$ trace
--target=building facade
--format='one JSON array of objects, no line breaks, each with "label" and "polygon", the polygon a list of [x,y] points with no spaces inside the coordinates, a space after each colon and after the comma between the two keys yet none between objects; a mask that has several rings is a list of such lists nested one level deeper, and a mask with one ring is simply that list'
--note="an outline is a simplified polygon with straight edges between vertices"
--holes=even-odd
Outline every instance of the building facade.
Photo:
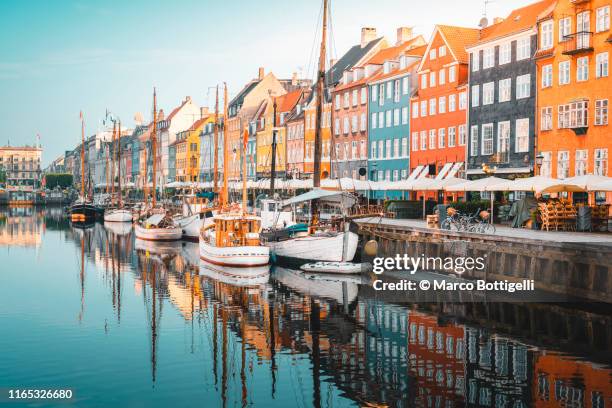
[{"label": "building facade", "polygon": [[[201,164],[200,169],[200,179],[203,181],[214,181],[214,145],[214,117],[212,122],[207,123],[203,128],[200,137],[200,160]],[[219,118],[217,148],[217,160],[218,180],[223,180],[223,148],[224,144],[223,139],[223,119]]]},{"label": "building facade", "polygon": [[611,144],[611,131],[608,120],[609,102],[612,86],[610,75],[609,61],[612,50],[612,35],[610,29],[610,2],[605,0],[592,0],[580,1],[558,0],[553,11],[538,23],[539,35],[537,69],[538,103],[537,152],[544,157],[539,174],[559,178],[564,178],[587,174],[610,175],[608,156]]},{"label": "building facade", "polygon": [[24,146],[20,147],[6,146],[0,147],[0,183],[6,184],[7,189],[12,190],[32,191],[40,186],[41,178],[41,170],[42,148],[39,144],[38,146]]},{"label": "building facade", "polygon": [[286,124],[286,131],[287,137],[286,141],[287,145],[287,175],[297,179],[302,177],[304,173],[304,124],[305,118],[304,111],[299,103],[287,119]]},{"label": "building facade", "polygon": [[536,72],[535,53],[537,46],[537,22],[539,17],[550,12],[554,4],[554,0],[545,0],[513,11],[507,18],[495,21],[493,25],[482,29],[479,41],[468,48],[470,55],[469,88],[470,92],[468,126],[470,136],[468,142],[467,176],[481,178],[487,169],[493,170],[496,176],[513,178],[532,174],[534,165],[535,151]]}]

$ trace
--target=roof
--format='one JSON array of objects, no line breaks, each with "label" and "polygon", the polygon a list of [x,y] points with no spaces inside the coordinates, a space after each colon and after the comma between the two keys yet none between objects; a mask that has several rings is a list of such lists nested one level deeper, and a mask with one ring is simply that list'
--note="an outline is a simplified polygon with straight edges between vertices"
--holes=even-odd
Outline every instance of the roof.
[{"label": "roof", "polygon": [[299,90],[292,91],[277,98],[277,113],[289,112],[293,109],[298,102],[303,93],[304,89],[297,89]]},{"label": "roof", "polygon": [[211,116],[214,116],[214,114],[209,114],[197,120],[192,124],[188,130],[196,130],[204,124],[209,120]]},{"label": "roof", "polygon": [[[368,79],[368,82],[373,82],[397,76],[410,71],[414,68],[414,65],[420,63],[420,59],[419,59],[407,64],[406,68],[393,70],[385,74],[380,70]],[[403,54],[414,57],[423,57],[424,53],[427,48],[427,45],[423,45],[409,50],[404,51]]]},{"label": "roof", "polygon": [[187,103],[191,102],[191,97],[189,96],[187,96],[178,107],[177,107],[172,111],[171,112],[165,120],[172,120],[172,119]]},{"label": "roof", "polygon": [[437,25],[436,28],[442,35],[445,41],[453,54],[460,63],[469,64],[469,56],[466,50],[467,46],[476,43],[480,38],[480,29],[443,25]]},{"label": "roof", "polygon": [[339,82],[342,77],[344,71],[351,68],[356,64],[371,50],[376,47],[379,43],[383,41],[384,37],[381,37],[371,41],[362,48],[360,44],[355,45],[348,50],[326,73],[326,84],[329,86],[333,86]]},{"label": "roof", "polygon": [[481,31],[480,40],[475,43],[471,44],[472,46],[487,42],[513,34],[528,30],[535,26],[539,20],[550,12],[556,3],[556,0],[543,0],[512,11],[509,16],[502,21],[485,28]]},{"label": "roof", "polygon": [[384,48],[379,51],[371,58],[364,64],[375,64],[380,65],[384,63],[385,61],[399,57],[402,52],[406,50],[410,49],[410,47],[414,47],[415,43],[421,42],[425,45],[425,41],[421,35],[420,35],[413,38],[398,45]]},{"label": "roof", "polygon": [[236,104],[241,105],[243,102],[247,94],[261,82],[259,79],[253,79],[243,87],[241,91],[228,103],[228,106],[234,105]]}]

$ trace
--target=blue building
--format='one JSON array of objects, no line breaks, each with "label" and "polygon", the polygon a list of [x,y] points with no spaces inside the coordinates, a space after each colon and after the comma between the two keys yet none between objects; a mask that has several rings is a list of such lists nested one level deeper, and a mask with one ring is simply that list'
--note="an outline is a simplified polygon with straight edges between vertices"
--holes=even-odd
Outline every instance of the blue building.
[{"label": "blue building", "polygon": [[[204,126],[200,135],[200,180],[205,181],[213,181],[214,177],[214,123],[209,123]],[[218,169],[219,173],[218,180],[222,182],[223,164],[223,121],[220,117],[220,122],[218,132]]]},{"label": "blue building", "polygon": [[[369,179],[375,181],[398,181],[407,178],[409,173],[410,131],[410,99],[416,89],[416,69],[425,49],[425,45],[407,49],[397,45],[394,49],[395,53],[390,52],[381,69],[368,81],[369,92],[368,115],[368,142],[369,146],[368,161],[368,169]],[[387,191],[373,191],[371,197],[377,199],[388,198],[397,199],[402,198],[402,191],[396,190]]]}]

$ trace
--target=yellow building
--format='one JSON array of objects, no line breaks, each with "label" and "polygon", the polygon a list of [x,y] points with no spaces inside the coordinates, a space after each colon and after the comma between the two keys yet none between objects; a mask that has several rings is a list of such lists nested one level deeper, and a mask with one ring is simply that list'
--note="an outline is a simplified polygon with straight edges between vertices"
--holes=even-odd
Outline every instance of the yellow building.
[{"label": "yellow building", "polygon": [[20,147],[4,146],[0,148],[0,172],[4,181],[0,179],[0,183],[6,182],[8,190],[16,190],[31,191],[40,185],[41,165],[42,148],[29,146]]},{"label": "yellow building", "polygon": [[200,161],[200,134],[205,125],[214,121],[214,115],[210,114],[193,123],[190,128],[177,134],[177,140],[173,143],[176,150],[176,168],[175,181],[190,182],[198,181]]}]

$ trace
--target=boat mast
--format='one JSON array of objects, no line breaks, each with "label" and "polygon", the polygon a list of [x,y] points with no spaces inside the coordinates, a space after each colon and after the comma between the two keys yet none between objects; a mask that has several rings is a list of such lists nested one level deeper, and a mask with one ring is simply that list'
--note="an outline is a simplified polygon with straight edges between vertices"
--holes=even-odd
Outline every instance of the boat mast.
[{"label": "boat mast", "polygon": [[228,137],[227,114],[227,110],[228,106],[227,101],[228,93],[227,89],[227,85],[224,81],[224,115],[223,113],[224,121],[224,139],[223,164],[224,162],[223,171],[223,185],[221,197],[221,203],[222,207],[227,206],[228,202],[228,152],[229,148]]},{"label": "boat mast", "polygon": [[156,106],[156,90],[154,87],[153,102],[153,127],[151,140],[152,152],[152,161],[153,167],[152,169],[153,187],[152,206],[155,207],[156,205],[156,174],[157,168],[156,164],[157,156],[156,145],[157,147],[156,136],[156,123],[157,119]]},{"label": "boat mast", "polygon": [[213,190],[214,194],[218,194],[218,153],[219,119],[219,89],[218,84],[216,88],[215,105],[214,133],[214,151],[213,180]]},{"label": "boat mast", "polygon": [[82,137],[81,160],[81,196],[84,202],[85,198],[85,161],[84,163],[85,157],[85,150],[84,127],[84,119],[82,111],[81,110],[80,115],[82,127]]},{"label": "boat mast", "polygon": [[120,208],[122,205],[122,200],[121,177],[121,139],[120,141],[121,135],[121,122],[119,119],[118,123],[118,127],[117,148],[117,163],[118,171],[117,169],[118,187],[118,204]]},{"label": "boat mast", "polygon": [[111,178],[110,183],[111,181],[111,202],[114,206],[115,200],[115,189],[114,182],[115,176],[116,156],[117,152],[116,151],[116,123],[113,119],[113,130],[111,142],[113,149],[112,159]]},{"label": "boat mast", "polygon": [[[327,24],[328,0],[323,0],[323,10],[322,37],[320,49],[319,64],[317,78],[316,96],[315,103],[316,108],[315,119],[315,134],[313,188],[320,188],[320,179],[322,140],[322,116],[325,99],[324,93],[325,77],[326,44]],[[318,201],[314,199],[311,203],[311,227],[316,227],[319,223],[319,214]]]},{"label": "boat mast", "polygon": [[243,158],[242,175],[242,211],[243,215],[246,214],[247,202],[247,153],[246,155],[247,149],[248,137],[249,133],[248,131],[248,127],[245,126],[243,133],[243,145],[242,154]]}]

